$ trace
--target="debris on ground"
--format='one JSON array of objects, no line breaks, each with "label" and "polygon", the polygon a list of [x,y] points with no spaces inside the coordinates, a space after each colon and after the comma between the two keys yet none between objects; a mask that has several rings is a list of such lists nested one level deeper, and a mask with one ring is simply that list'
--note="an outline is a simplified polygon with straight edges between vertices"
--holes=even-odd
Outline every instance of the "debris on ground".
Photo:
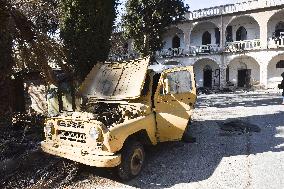
[{"label": "debris on ground", "polygon": [[245,121],[239,120],[235,120],[221,124],[220,129],[224,131],[231,132],[237,132],[246,133],[259,132],[262,130],[256,125]]},{"label": "debris on ground", "polygon": [[51,188],[62,187],[70,182],[77,174],[78,167],[76,163],[66,160],[48,155],[42,152],[40,148],[40,143],[43,139],[44,132],[43,131],[43,116],[30,116],[26,114],[15,114],[13,117],[13,125],[3,124],[0,125],[0,188]]}]

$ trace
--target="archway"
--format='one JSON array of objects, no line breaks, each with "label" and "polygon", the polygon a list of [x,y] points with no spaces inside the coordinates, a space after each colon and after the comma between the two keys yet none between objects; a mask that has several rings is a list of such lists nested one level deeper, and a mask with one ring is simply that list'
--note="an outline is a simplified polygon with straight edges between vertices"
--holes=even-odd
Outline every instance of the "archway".
[{"label": "archway", "polygon": [[184,43],[184,35],[183,31],[176,27],[171,27],[173,28],[168,29],[165,33],[162,38],[163,38],[164,47],[163,48],[167,50],[169,49],[176,48],[180,48],[178,47],[184,48],[185,44]]},{"label": "archway", "polygon": [[202,38],[202,45],[206,45],[211,44],[211,34],[207,31],[203,33]]},{"label": "archway", "polygon": [[282,80],[281,74],[284,72],[284,54],[280,54],[271,59],[267,67],[267,87],[270,88],[278,88],[278,84],[280,84]]},{"label": "archway", "polygon": [[237,87],[245,88],[249,88],[254,85],[259,85],[260,83],[260,66],[257,61],[253,58],[248,56],[239,56],[241,57],[237,57],[230,61],[228,65],[228,70],[227,72],[229,75],[228,79],[230,83],[232,83]]},{"label": "archway", "polygon": [[175,35],[172,40],[172,48],[179,48],[180,46],[180,42],[181,44],[179,36]]},{"label": "archway", "polygon": [[219,66],[214,60],[206,58],[198,60],[194,63],[194,71],[196,78],[196,84],[198,88],[203,87],[209,88],[220,87],[220,70]]},{"label": "archway", "polygon": [[220,31],[217,25],[211,22],[201,22],[197,24],[196,24],[191,32],[190,39],[191,37],[190,45],[193,46],[197,46],[211,44],[220,44]]},{"label": "archway", "polygon": [[278,12],[271,16],[267,23],[267,33],[269,39],[273,38],[280,37],[280,33],[283,32],[284,32],[284,10],[282,10]]},{"label": "archway", "polygon": [[229,23],[226,28],[226,40],[227,42],[244,40],[248,40],[259,39],[260,37],[260,28],[258,23],[254,18],[250,16],[244,15],[245,16],[241,16],[233,18]]}]

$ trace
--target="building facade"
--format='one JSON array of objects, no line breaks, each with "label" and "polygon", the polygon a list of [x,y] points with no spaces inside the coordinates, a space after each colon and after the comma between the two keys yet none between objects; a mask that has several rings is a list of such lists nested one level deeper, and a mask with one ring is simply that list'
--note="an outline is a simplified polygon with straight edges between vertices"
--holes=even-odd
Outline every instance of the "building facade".
[{"label": "building facade", "polygon": [[247,88],[251,87],[262,88],[276,88],[282,79],[281,75],[284,71],[284,0],[251,0],[244,2],[213,7],[189,12],[185,15],[186,20],[170,27],[168,29],[163,38],[165,44],[163,49],[157,53],[157,61],[161,63],[173,62],[185,65],[193,65],[196,76],[197,87],[216,88],[232,87]]}]

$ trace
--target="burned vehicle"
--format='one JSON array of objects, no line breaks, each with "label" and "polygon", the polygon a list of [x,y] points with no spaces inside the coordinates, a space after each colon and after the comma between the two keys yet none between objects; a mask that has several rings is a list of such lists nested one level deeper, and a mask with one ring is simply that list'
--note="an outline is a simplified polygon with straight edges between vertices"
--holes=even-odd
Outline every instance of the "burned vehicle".
[{"label": "burned vehicle", "polygon": [[42,151],[58,156],[62,157],[91,166],[102,167],[114,167],[118,172],[119,177],[124,180],[128,180],[138,175],[142,168],[145,158],[144,145],[155,145],[159,142],[172,141],[177,141],[181,140],[187,131],[193,111],[196,98],[196,93],[195,80],[192,66],[184,67],[176,67],[162,70],[152,69],[149,65],[149,58],[144,58],[126,62],[118,62],[98,64],[92,70],[86,78],[81,87],[80,93],[87,99],[86,108],[81,112],[66,113],[55,117],[47,118],[45,125],[45,140],[41,143]]}]

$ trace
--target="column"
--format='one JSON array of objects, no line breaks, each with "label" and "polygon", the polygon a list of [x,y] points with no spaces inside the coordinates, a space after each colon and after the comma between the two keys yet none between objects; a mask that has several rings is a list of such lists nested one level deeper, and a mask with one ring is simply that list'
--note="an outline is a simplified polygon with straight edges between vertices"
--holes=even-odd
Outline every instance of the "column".
[{"label": "column", "polygon": [[221,55],[221,64],[219,65],[220,67],[220,89],[224,89],[226,86],[226,73],[227,63],[226,63],[224,55]]},{"label": "column", "polygon": [[223,22],[223,18],[222,14],[220,18],[221,22],[221,23],[220,27],[221,25],[220,30],[220,47],[222,50],[225,46],[225,39],[226,41],[225,36],[225,32],[223,32],[227,30],[225,29],[224,28]]},{"label": "column", "polygon": [[260,65],[260,83],[263,87],[264,85],[265,90],[266,88],[267,90],[268,80],[267,66],[268,66],[266,63],[260,62],[259,61]]},{"label": "column", "polygon": [[184,32],[184,37],[185,49],[188,50],[190,46],[190,40],[191,30],[186,30],[182,31]]},{"label": "column", "polygon": [[184,35],[184,46],[185,50],[189,50],[191,38],[190,40],[190,37],[192,29],[192,27],[190,25],[186,24],[182,25],[179,25],[178,28],[182,30]]},{"label": "column", "polygon": [[263,21],[259,23],[260,31],[260,36],[261,48],[263,49],[267,49],[268,42],[268,38],[267,31],[268,33],[267,24],[266,20],[264,23]]}]

